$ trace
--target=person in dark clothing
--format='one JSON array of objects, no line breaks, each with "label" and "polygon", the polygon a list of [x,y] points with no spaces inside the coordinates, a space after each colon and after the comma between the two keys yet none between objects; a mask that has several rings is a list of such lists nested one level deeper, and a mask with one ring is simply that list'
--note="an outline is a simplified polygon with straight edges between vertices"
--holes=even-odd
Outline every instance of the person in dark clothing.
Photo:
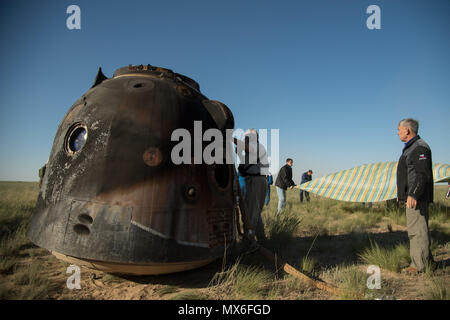
[{"label": "person in dark clothing", "polygon": [[[312,170],[308,170],[308,171],[303,173],[301,179],[301,183],[299,184],[302,184],[312,180]],[[305,194],[306,201],[309,202],[310,200],[309,192],[302,190],[300,190],[300,203],[304,202],[303,201],[303,194]]]},{"label": "person in dark clothing", "polygon": [[242,194],[242,195],[245,199],[246,192],[245,177],[245,176],[241,175],[243,174],[238,172],[238,178],[239,184]]},{"label": "person in dark clothing", "polygon": [[408,235],[410,242],[410,249],[411,263],[409,267],[404,269],[403,272],[414,273],[423,271],[428,262],[433,260],[430,249],[430,240],[428,226],[429,208],[429,203],[433,202],[433,190],[434,186],[433,181],[431,148],[428,145],[418,134],[419,122],[413,119],[409,118],[400,121],[398,128],[399,139],[405,143],[402,153],[398,162],[397,173],[397,193],[399,202],[406,202],[406,215]]},{"label": "person in dark clothing", "polygon": [[292,188],[295,186],[295,182],[292,179],[292,171],[293,159],[288,158],[285,165],[280,169],[276,180],[275,185],[277,189],[278,199],[279,199],[278,206],[277,214],[280,214],[284,208],[286,203],[286,192],[287,188]]},{"label": "person in dark clothing", "polygon": [[[236,145],[237,154],[241,162],[238,167],[239,176],[244,178],[245,190],[244,200],[249,216],[251,227],[255,229],[250,231],[255,233],[258,243],[262,244],[266,239],[264,228],[264,224],[261,215],[265,200],[267,189],[267,181],[266,176],[268,172],[269,165],[266,150],[259,140],[258,132],[254,129],[249,129],[244,135],[244,142],[235,138],[232,140]],[[252,239],[253,234],[247,236]]]}]

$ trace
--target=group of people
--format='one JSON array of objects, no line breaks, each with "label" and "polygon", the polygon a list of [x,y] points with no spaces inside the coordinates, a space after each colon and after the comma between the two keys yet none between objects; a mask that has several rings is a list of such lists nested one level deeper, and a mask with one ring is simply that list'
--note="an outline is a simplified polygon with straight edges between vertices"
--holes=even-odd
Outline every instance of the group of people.
[{"label": "group of people", "polygon": [[[408,235],[410,242],[410,249],[411,265],[403,270],[410,273],[422,272],[428,263],[433,261],[430,246],[430,241],[428,225],[429,205],[433,200],[433,190],[434,186],[432,168],[431,150],[427,143],[418,135],[419,124],[417,120],[409,118],[400,121],[398,127],[398,137],[405,143],[397,168],[397,201],[406,203],[406,215]],[[244,141],[234,139],[235,145],[243,151],[237,152],[242,163],[238,166],[240,185],[245,188],[244,200],[250,217],[251,226],[255,229],[255,234],[259,243],[263,243],[266,239],[264,231],[264,225],[261,215],[264,205],[270,202],[270,185],[274,182],[268,170],[268,161],[266,151],[259,142],[257,130],[251,129],[244,136]],[[286,190],[297,186],[292,178],[292,170],[293,160],[288,158],[285,165],[279,171],[275,183],[279,201],[278,202],[277,215],[282,212],[286,204]],[[312,169],[302,174],[301,184],[312,180]],[[258,154],[256,162],[251,165],[248,161],[248,155],[253,152]],[[303,196],[308,201],[310,200],[309,193],[300,190],[300,202],[303,202]]]},{"label": "group of people", "polygon": [[[250,223],[254,229],[256,237],[260,243],[264,242],[266,238],[264,230],[264,224],[261,217],[261,213],[264,206],[269,204],[270,200],[270,187],[273,183],[273,179],[268,169],[269,167],[267,154],[264,146],[259,143],[259,137],[256,129],[250,129],[244,135],[243,141],[236,138],[232,139],[236,147],[236,153],[240,159],[240,163],[238,167],[238,179],[244,200],[250,219]],[[279,200],[277,214],[281,213],[285,207],[286,203],[286,190],[289,188],[294,188],[296,185],[292,179],[292,170],[293,160],[288,158],[285,165],[279,171],[275,184]],[[312,180],[312,169],[303,174],[301,183]],[[303,191],[300,191],[300,201],[303,202]],[[305,199],[309,201],[309,193],[305,192]],[[253,161],[250,160],[253,154]]]},{"label": "group of people", "polygon": [[[278,198],[278,205],[277,214],[280,214],[286,206],[286,193],[287,189],[294,188],[296,185],[293,179],[292,169],[293,159],[288,158],[285,165],[280,169],[275,182]],[[245,195],[247,191],[247,185],[253,182],[254,179],[249,177],[255,176],[248,171],[249,166],[245,167],[245,164],[241,164],[238,168],[238,172],[239,182],[243,195]],[[264,205],[268,205],[270,201],[270,186],[273,185],[273,178],[270,172],[266,177],[267,184]],[[312,169],[302,174],[300,185],[312,180]],[[309,202],[310,200],[309,192],[300,189],[300,203],[302,203],[304,198]],[[246,183],[247,179],[249,183]]]}]

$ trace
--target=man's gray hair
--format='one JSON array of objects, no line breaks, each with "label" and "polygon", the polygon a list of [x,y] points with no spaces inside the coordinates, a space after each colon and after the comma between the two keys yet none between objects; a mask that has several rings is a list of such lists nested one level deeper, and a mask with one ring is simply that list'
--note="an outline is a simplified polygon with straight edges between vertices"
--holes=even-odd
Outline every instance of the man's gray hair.
[{"label": "man's gray hair", "polygon": [[407,127],[408,128],[416,134],[418,133],[419,126],[419,122],[417,120],[410,118],[405,118],[399,122],[399,126]]}]

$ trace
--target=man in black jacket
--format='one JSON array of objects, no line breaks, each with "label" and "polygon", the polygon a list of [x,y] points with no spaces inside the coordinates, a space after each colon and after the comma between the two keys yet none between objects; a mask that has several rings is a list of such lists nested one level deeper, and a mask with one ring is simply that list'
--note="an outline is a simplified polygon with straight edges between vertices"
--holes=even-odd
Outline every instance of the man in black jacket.
[{"label": "man in black jacket", "polygon": [[430,249],[430,242],[428,226],[428,221],[429,213],[428,209],[429,203],[433,202],[433,179],[431,150],[427,143],[418,136],[418,132],[419,122],[413,119],[409,118],[400,121],[398,128],[399,139],[405,143],[402,154],[398,162],[397,173],[397,193],[399,202],[406,202],[406,214],[408,234],[410,242],[410,248],[411,264],[408,268],[404,269],[405,272],[414,273],[423,271],[426,265],[433,260]]},{"label": "man in black jacket", "polygon": [[280,169],[276,180],[275,185],[277,189],[278,199],[279,199],[278,206],[277,215],[284,209],[286,201],[286,192],[287,188],[291,188],[296,185],[292,179],[292,171],[293,159],[288,158],[285,165]]}]

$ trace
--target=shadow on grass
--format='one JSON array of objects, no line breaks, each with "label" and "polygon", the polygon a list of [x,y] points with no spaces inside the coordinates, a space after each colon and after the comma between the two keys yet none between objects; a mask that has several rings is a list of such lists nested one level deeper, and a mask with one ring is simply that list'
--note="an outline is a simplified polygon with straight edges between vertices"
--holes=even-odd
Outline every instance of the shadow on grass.
[{"label": "shadow on grass", "polygon": [[[393,248],[399,244],[409,244],[407,232],[403,231],[397,231],[372,234],[358,232],[342,235],[336,235],[318,236],[311,248],[315,237],[293,237],[289,242],[281,251],[273,250],[284,260],[300,270],[302,263],[302,259],[310,249],[309,256],[314,258],[318,268],[330,268],[341,265],[348,265],[361,263],[361,258],[357,255],[364,249],[370,247],[370,241],[374,241],[382,248]],[[196,269],[173,274],[150,276],[142,276],[116,275],[116,277],[142,284],[155,284],[195,289],[207,287],[217,272],[221,271],[223,267],[223,262],[221,258],[203,267]],[[244,265],[261,267],[271,272],[276,269],[257,252],[252,253],[241,257],[240,263]],[[437,231],[431,231],[431,238],[438,244],[443,245],[450,240],[450,236],[444,233]],[[227,266],[236,262],[237,256],[228,256],[226,262]],[[450,258],[439,262],[440,267],[445,267],[450,265]]]},{"label": "shadow on grass", "polygon": [[257,251],[249,254],[243,255],[231,254],[226,258],[225,265],[222,259],[218,259],[207,265],[200,268],[176,273],[160,275],[139,276],[127,275],[113,275],[117,278],[127,280],[141,284],[163,285],[168,286],[177,286],[185,288],[194,289],[204,288],[208,287],[214,277],[217,273],[239,261],[240,264],[246,266],[253,266],[260,267],[269,271],[273,271],[273,268]]},{"label": "shadow on grass", "polygon": [[[295,266],[299,266],[302,258],[306,255],[309,249],[311,248],[309,255],[314,258],[319,266],[324,267],[332,267],[344,264],[353,264],[361,262],[358,253],[364,249],[370,247],[370,241],[374,241],[382,248],[392,248],[401,243],[409,245],[409,239],[406,231],[396,231],[394,232],[370,233],[357,232],[341,235],[333,235],[319,236],[312,247],[311,246],[314,240],[315,236],[305,237],[296,237],[292,239],[287,247],[280,253],[286,261]],[[443,245],[450,240],[450,235],[439,231],[431,231],[431,239],[439,245]]]},{"label": "shadow on grass", "polygon": [[171,274],[143,276],[127,275],[121,275],[119,274],[115,275],[117,278],[126,280],[141,284],[145,284],[173,286],[181,286],[179,287],[194,289],[207,287],[211,280],[217,272],[221,270],[222,266],[222,261],[219,259],[203,267],[191,270]]}]

